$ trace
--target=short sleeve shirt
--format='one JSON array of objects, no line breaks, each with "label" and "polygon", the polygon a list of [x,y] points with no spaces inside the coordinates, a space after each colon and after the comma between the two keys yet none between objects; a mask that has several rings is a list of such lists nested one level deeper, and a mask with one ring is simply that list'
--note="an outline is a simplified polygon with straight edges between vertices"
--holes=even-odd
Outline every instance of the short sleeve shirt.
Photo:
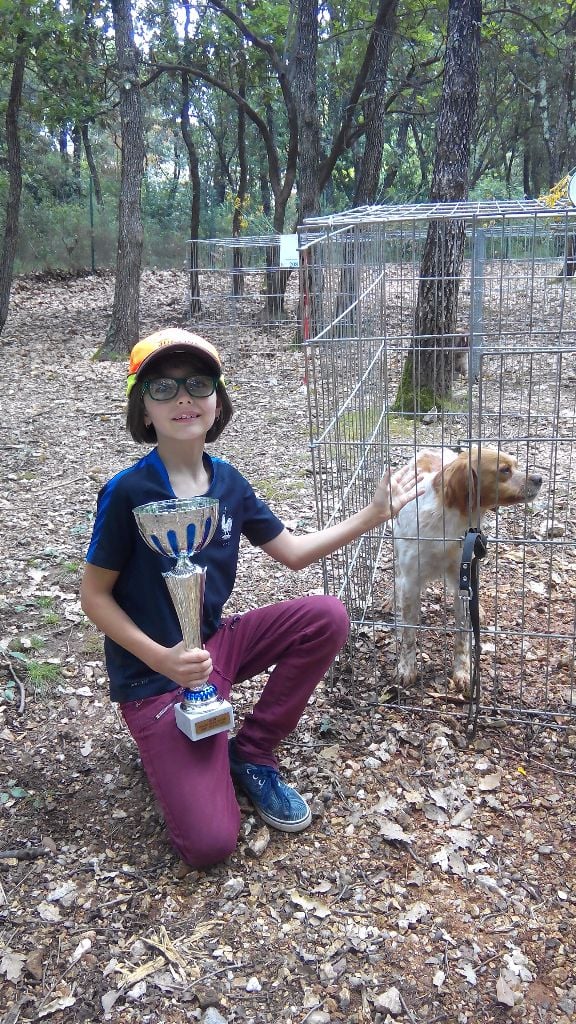
[{"label": "short sleeve shirt", "polygon": [[[183,638],[178,620],[163,574],[174,568],[174,560],[150,549],[139,533],[132,509],[149,502],[175,498],[166,469],[154,448],[137,463],[113,477],[100,491],[92,537],[87,554],[87,561],[95,566],[119,572],[113,595],[118,604],[147,635],[164,646],[173,646]],[[215,633],[221,621],[223,606],[230,596],[235,582],[241,535],[256,547],[269,542],[282,532],[284,525],[257,495],[242,474],[226,461],[204,454],[204,461],[212,481],[205,495],[219,501],[218,524],[212,539],[193,559],[206,570],[202,631],[204,642]],[[112,700],[121,702],[140,699],[176,688],[173,682],[158,674],[125,649],[106,636],[105,651]]]}]

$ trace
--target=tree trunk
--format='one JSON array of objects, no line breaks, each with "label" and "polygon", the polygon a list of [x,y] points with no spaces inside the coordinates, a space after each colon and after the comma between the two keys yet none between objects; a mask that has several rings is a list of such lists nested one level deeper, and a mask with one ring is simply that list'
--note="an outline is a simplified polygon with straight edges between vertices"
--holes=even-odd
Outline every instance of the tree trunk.
[{"label": "tree trunk", "polygon": [[[357,207],[372,204],[376,201],[380,181],[385,132],[385,117],[386,87],[392,38],[394,34],[398,0],[380,0],[372,48],[373,54],[369,72],[370,94],[364,105],[365,136],[364,149],[357,178],[353,205]],[[336,304],[336,312],[338,317],[337,332],[342,338],[354,333],[356,321],[357,280],[354,235],[353,229],[348,232],[343,250],[343,262]]]},{"label": "tree trunk", "polygon": [[6,129],[6,146],[9,184],[6,205],[4,233],[0,261],[0,333],[3,329],[8,315],[10,296],[17,242],[22,180],[21,153],[18,122],[21,103],[26,59],[22,36],[18,35],[16,45],[16,54],[14,59],[10,89],[5,119]]},{"label": "tree trunk", "polygon": [[[298,122],[298,170],[297,174],[298,220],[301,225],[307,217],[317,215],[320,209],[319,169],[320,159],[320,126],[317,89],[318,6],[314,0],[299,0],[297,7],[293,64],[293,90]],[[316,304],[319,284],[315,280],[317,273],[311,266],[302,266],[303,281],[300,292],[308,295],[310,302],[308,309],[309,329],[314,335],[317,331],[317,311]],[[303,323],[303,311],[301,310],[298,319]]]},{"label": "tree trunk", "polygon": [[191,189],[190,232],[189,277],[190,309],[191,316],[198,315],[201,311],[200,286],[198,268],[198,242],[200,222],[200,211],[201,187],[198,157],[190,126],[189,102],[190,84],[188,75],[185,71],[182,75],[182,104],[180,121],[183,140],[187,150]]},{"label": "tree trunk", "polygon": [[97,167],[94,160],[93,152],[87,123],[83,123],[81,127],[81,133],[83,145],[94,191],[94,196],[98,205],[101,206],[103,202],[101,185]]},{"label": "tree trunk", "polygon": [[100,358],[129,351],[138,339],[139,323],[139,294],[143,241],[143,231],[141,211],[141,192],[145,154],[137,50],[135,44],[130,0],[112,0],[116,52],[117,56],[122,139],[121,180],[119,207],[119,230],[115,289],[111,321],[104,345],[98,354]]},{"label": "tree trunk", "polygon": [[[455,349],[458,345],[457,314],[460,279],[464,251],[465,229],[461,220],[432,220],[429,225],[421,265],[413,344],[404,367],[402,381],[394,407],[418,413],[440,405],[451,391]],[[436,136],[436,147],[430,199],[433,203],[467,199],[471,132],[477,104],[479,84],[479,55],[482,0],[449,0],[447,41],[441,103]]]},{"label": "tree trunk", "polygon": [[385,133],[386,91],[391,45],[395,30],[398,0],[381,0],[379,14],[384,16],[376,37],[375,50],[370,79],[370,96],[364,106],[365,132],[365,141],[360,173],[357,181],[353,206],[372,204],[376,201],[380,180]]},{"label": "tree trunk", "polygon": [[386,169],[382,183],[381,189],[381,193],[385,200],[387,192],[392,188],[404,160],[407,148],[408,134],[410,126],[410,119],[408,115],[404,115],[401,119],[399,126],[393,155]]},{"label": "tree trunk", "polygon": [[[199,161],[190,123],[190,75],[184,70],[181,76],[182,104],[180,114],[180,123],[182,136],[187,152],[191,192],[190,217],[189,289],[189,308],[191,317],[201,313],[201,307],[199,269],[199,251],[198,242],[200,226],[201,202],[201,189]],[[189,0],[184,0],[185,21],[184,26],[184,53],[185,61],[189,60],[191,12]]]},{"label": "tree trunk", "polygon": [[298,120],[298,171],[297,182],[299,223],[303,223],[306,217],[317,215],[319,211],[319,177],[320,131],[317,90],[318,6],[315,0],[299,0],[297,8],[296,31],[293,62],[292,81]]}]

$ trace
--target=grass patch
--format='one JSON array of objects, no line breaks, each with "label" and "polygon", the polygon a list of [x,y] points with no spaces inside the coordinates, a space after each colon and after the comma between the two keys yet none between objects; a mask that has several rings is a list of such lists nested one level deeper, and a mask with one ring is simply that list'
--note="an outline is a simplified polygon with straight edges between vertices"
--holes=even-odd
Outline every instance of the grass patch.
[{"label": "grass patch", "polygon": [[83,653],[88,657],[101,657],[104,652],[104,642],[102,634],[95,632],[86,635],[83,644]]},{"label": "grass patch", "polygon": [[55,663],[31,660],[27,660],[26,670],[31,684],[35,693],[43,693],[49,690],[59,681],[61,674],[61,666]]},{"label": "grass patch", "polygon": [[58,625],[61,620],[59,615],[56,611],[48,610],[43,613],[42,619],[46,625]]},{"label": "grass patch", "polygon": [[377,426],[382,414],[382,409],[380,405],[374,406],[366,406],[361,410],[353,410],[345,412],[340,418],[338,422],[338,429],[341,436],[342,440],[352,442],[363,440],[372,435]]},{"label": "grass patch", "polygon": [[45,645],[45,641],[43,637],[34,634],[29,637],[30,648],[34,651],[39,651],[43,649]]},{"label": "grass patch", "polygon": [[412,440],[414,437],[414,421],[412,417],[408,415],[389,415],[388,420],[389,435],[391,439],[402,440]]},{"label": "grass patch", "polygon": [[263,497],[266,502],[284,502],[296,499],[301,495],[305,474],[301,473],[300,479],[278,480],[268,478],[266,479],[258,480],[256,488],[259,494]]}]

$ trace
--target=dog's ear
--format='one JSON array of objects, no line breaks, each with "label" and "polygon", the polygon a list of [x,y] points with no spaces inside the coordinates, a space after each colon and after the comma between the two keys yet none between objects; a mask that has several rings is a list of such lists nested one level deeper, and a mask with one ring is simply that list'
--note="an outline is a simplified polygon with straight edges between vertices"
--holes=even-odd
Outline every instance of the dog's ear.
[{"label": "dog's ear", "polygon": [[444,469],[444,502],[446,506],[455,509],[466,519],[474,516],[478,506],[478,472],[474,465],[470,464],[467,453],[464,453]]}]

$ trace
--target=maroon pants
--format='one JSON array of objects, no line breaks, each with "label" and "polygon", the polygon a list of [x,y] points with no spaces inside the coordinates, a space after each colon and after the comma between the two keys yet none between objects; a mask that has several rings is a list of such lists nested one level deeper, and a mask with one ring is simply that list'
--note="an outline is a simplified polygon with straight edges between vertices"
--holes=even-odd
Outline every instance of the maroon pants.
[{"label": "maroon pants", "polygon": [[[254,763],[277,766],[273,751],[297,725],[309,698],[347,638],[349,626],[348,614],[339,599],[328,596],[312,596],[275,604],[226,619],[206,645],[214,664],[211,678],[221,697],[228,698],[232,686],[273,667],[260,697],[237,733],[237,753],[242,759]],[[227,857],[236,847],[241,817],[229,772],[227,732],[193,742],[176,727],[174,713],[166,706],[177,702],[181,691],[171,691],[162,695],[121,704],[122,715],[138,747],[147,777],[161,807],[170,837],[181,858],[195,868],[211,865]]]}]

